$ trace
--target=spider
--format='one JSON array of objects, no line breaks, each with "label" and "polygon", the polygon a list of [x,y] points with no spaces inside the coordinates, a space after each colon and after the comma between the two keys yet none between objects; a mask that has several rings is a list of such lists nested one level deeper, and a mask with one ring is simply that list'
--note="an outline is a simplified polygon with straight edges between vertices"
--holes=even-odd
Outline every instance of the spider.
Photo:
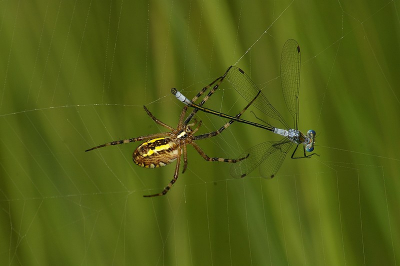
[{"label": "spider", "polygon": [[[194,134],[201,128],[202,121],[197,122],[195,118],[193,123],[189,123],[198,110],[194,109],[190,115],[184,120],[188,106],[184,106],[181,112],[178,124],[176,129],[164,123],[158,119],[144,106],[146,112],[154,122],[170,130],[169,132],[158,133],[139,137],[109,142],[86,150],[86,152],[107,146],[123,144],[139,141],[146,141],[139,145],[133,153],[133,162],[139,166],[147,168],[153,168],[165,166],[177,160],[173,178],[163,191],[159,193],[150,195],[144,195],[144,197],[149,197],[162,196],[168,193],[171,188],[178,178],[181,159],[183,154],[183,167],[182,174],[186,171],[188,162],[187,157],[187,145],[192,145],[199,154],[202,157],[207,161],[213,162],[215,161],[231,163],[235,163],[247,158],[249,154],[244,157],[238,159],[212,158],[205,154],[195,141],[213,137],[221,133],[235,121],[231,120],[216,131],[195,136]],[[229,68],[226,73],[202,89],[192,100],[193,103],[210,88],[215,85],[203,99],[199,105],[202,106],[217,89],[225,77],[229,70]],[[253,102],[255,98],[235,117],[239,118]]]}]

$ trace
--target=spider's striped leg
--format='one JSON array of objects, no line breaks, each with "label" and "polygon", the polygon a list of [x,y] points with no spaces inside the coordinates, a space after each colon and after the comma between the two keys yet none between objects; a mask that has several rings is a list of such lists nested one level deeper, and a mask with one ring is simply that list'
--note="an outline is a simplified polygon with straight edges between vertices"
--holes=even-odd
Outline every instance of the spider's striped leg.
[{"label": "spider's striped leg", "polygon": [[[210,138],[220,134],[221,133],[232,124],[235,120],[231,120],[229,121],[219,129],[216,131],[200,135],[194,137],[194,140],[198,140],[208,138]],[[242,111],[235,116],[236,118],[240,118],[241,116],[249,107],[256,99],[260,94],[261,92],[260,90],[257,95],[252,99]]]},{"label": "spider's striped leg", "polygon": [[[184,162],[182,173],[184,173],[186,171],[188,163],[187,156],[187,149],[186,144],[183,144],[182,146]],[[196,118],[194,122],[194,123],[189,124],[188,126],[196,126],[194,125],[198,124],[196,128],[189,134],[193,135],[196,131],[197,132],[200,127],[202,123],[202,121],[199,121],[197,124]]]},{"label": "spider's striped leg", "polygon": [[126,144],[132,142],[140,141],[145,140],[162,137],[166,137],[171,135],[170,134],[169,132],[165,133],[165,132],[163,133],[158,133],[146,136],[139,136],[141,137],[127,139],[109,142],[92,148],[85,150],[85,152],[86,152],[100,148],[113,145]]},{"label": "spider's striped leg", "polygon": [[181,130],[184,126],[184,120],[188,107],[186,106],[185,105],[181,112],[179,120],[177,127],[176,131],[177,129],[177,131]]},{"label": "spider's striped leg", "polygon": [[[199,97],[203,95],[206,90],[214,85],[214,86],[210,91],[203,99],[199,105],[200,106],[202,106],[217,89],[222,82],[229,71],[231,67],[229,67],[227,71],[224,74],[224,75],[218,78],[211,83],[205,87],[193,98],[191,102],[194,103],[196,102]],[[186,124],[190,123],[189,122],[196,113],[197,113],[198,109],[194,109],[190,115],[186,118],[185,123]]]},{"label": "spider's striped leg", "polygon": [[198,131],[202,124],[202,123],[201,119],[195,129],[191,132],[191,135],[193,135]]},{"label": "spider's striped leg", "polygon": [[219,77],[208,85],[202,88],[202,89],[197,95],[192,98],[191,102],[195,103],[198,99],[199,98],[210,88],[215,84],[214,88],[213,86],[214,91],[216,90],[224,78],[224,76],[220,76],[222,77]]},{"label": "spider's striped leg", "polygon": [[250,155],[248,154],[244,157],[237,159],[229,159],[218,157],[216,157],[212,158],[205,154],[204,152],[196,143],[192,142],[193,143],[190,143],[203,158],[207,161],[213,162],[215,161],[231,163],[235,163],[241,161],[245,159]]},{"label": "spider's striped leg", "polygon": [[[213,91],[211,94],[212,94],[217,90],[223,79],[223,77],[219,77],[211,83],[205,87],[192,99],[192,103],[194,103],[204,92],[216,83],[212,90]],[[195,109],[194,109],[186,119],[184,124],[188,124],[193,117],[197,112],[199,110]],[[204,104],[205,102],[203,98],[203,101],[199,104],[200,106]],[[207,101],[209,97],[207,94],[207,99]],[[210,93],[211,91],[210,90],[209,95]]]},{"label": "spider's striped leg", "polygon": [[169,130],[173,131],[174,129],[174,128],[164,123],[155,117],[146,107],[147,106],[143,106],[147,114],[151,117],[153,121],[162,126],[169,129]]},{"label": "spider's striped leg", "polygon": [[184,163],[183,167],[182,174],[186,171],[188,163],[187,156],[187,146],[185,145],[183,145],[183,153]]},{"label": "spider's striped leg", "polygon": [[179,169],[181,157],[181,149],[178,149],[178,153],[177,162],[174,174],[174,176],[170,183],[165,187],[163,191],[157,194],[149,195],[144,195],[144,197],[151,197],[162,196],[168,193],[168,192],[171,188],[178,178],[179,173]]}]

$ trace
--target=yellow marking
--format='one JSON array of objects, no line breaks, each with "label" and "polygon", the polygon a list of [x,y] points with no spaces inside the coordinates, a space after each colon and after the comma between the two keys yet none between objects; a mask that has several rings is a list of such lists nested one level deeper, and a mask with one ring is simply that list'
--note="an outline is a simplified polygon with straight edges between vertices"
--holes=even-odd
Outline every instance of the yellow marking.
[{"label": "yellow marking", "polygon": [[166,139],[164,138],[157,138],[153,139],[149,141],[145,142],[148,143],[152,143],[158,141],[156,140]]},{"label": "yellow marking", "polygon": [[156,147],[154,150],[156,152],[163,151],[161,150],[166,150],[172,147],[171,146],[170,144],[164,144],[166,145],[161,145]]},{"label": "yellow marking", "polygon": [[[141,154],[142,157],[147,157],[164,150],[167,150],[171,148],[171,146],[170,144],[166,144],[164,145],[159,145],[154,147],[154,149],[149,149],[147,153],[145,154]],[[142,144],[143,148],[145,146],[150,146],[149,144],[155,143],[157,141],[167,139],[165,138],[156,138]]]},{"label": "yellow marking", "polygon": [[150,156],[161,151],[169,149],[171,146],[169,144],[165,144],[165,145],[156,146],[154,150],[152,149],[150,149],[147,153],[142,155],[144,157]]}]

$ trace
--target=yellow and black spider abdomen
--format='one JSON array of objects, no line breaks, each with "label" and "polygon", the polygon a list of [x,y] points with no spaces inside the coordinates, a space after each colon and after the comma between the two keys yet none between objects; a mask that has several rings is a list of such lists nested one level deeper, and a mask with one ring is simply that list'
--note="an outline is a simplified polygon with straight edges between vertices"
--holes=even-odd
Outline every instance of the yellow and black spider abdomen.
[{"label": "yellow and black spider abdomen", "polygon": [[152,168],[161,167],[171,163],[177,159],[178,155],[178,145],[169,138],[165,137],[163,138],[158,138],[142,143],[133,153],[133,159],[134,163],[142,167],[148,168]]}]

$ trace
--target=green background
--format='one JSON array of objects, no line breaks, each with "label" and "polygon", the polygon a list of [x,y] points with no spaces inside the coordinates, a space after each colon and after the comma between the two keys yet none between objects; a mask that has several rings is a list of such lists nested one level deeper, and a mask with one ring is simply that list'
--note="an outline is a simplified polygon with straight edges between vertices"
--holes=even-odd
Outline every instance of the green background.
[{"label": "green background", "polygon": [[[400,180],[399,127],[400,104],[400,37],[399,1],[195,1],[0,1],[0,211],[0,265],[344,265],[397,265],[400,258]],[[188,147],[188,169],[165,197],[143,199],[142,195],[161,191],[172,178],[175,164],[156,169],[144,169],[133,164],[131,155],[138,144],[120,145],[86,153],[85,149],[105,142],[166,131],[146,115],[142,106],[146,105],[156,117],[173,127],[177,125],[182,106],[169,92],[174,86],[191,98],[204,86],[225,72],[228,66],[236,64],[248,73],[283,116],[287,116],[280,86],[280,53],[285,40],[294,38],[300,43],[302,55],[300,99],[300,129],[304,132],[311,128],[317,132],[316,156],[309,160],[291,160],[288,155],[275,179],[261,179],[257,170],[244,179],[233,179],[229,174],[229,164],[205,162],[192,147]],[[207,154],[213,157],[236,158],[252,145],[277,138],[268,132],[236,123],[218,137],[197,142]],[[205,106],[232,114],[244,107],[245,102],[230,89],[222,87]],[[201,113],[197,117],[203,121],[200,133],[214,131],[225,123],[224,119]],[[254,116],[248,112],[243,117],[254,121]]]}]

